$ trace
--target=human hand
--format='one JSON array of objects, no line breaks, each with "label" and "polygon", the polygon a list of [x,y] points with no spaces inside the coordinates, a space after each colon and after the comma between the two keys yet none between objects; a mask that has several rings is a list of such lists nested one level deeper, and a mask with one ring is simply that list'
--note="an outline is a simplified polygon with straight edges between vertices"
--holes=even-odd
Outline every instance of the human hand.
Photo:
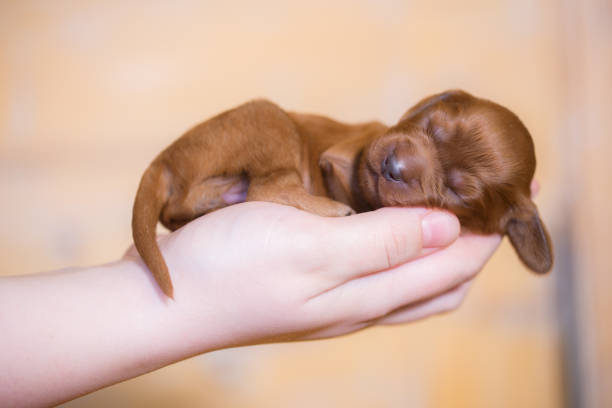
[{"label": "human hand", "polygon": [[[261,202],[246,202],[211,213],[160,239],[160,246],[170,269],[175,287],[175,302],[169,301],[169,307],[183,309],[187,334],[206,337],[208,349],[277,341],[314,339],[342,335],[373,325],[408,322],[457,308],[466,294],[471,281],[499,245],[500,236],[459,235],[459,223],[452,214],[418,208],[387,208],[343,218],[324,218],[286,206]],[[138,256],[132,249],[127,258]]]},{"label": "human hand", "polygon": [[[248,202],[228,207],[198,219],[159,240],[174,281],[175,300],[165,298],[133,247],[121,261],[92,267],[74,268],[42,274],[3,277],[0,286],[1,309],[13,311],[0,319],[0,329],[4,334],[0,363],[8,374],[0,377],[0,383],[11,383],[12,387],[0,387],[0,399],[12,405],[49,406],[204,352],[235,346],[278,341],[317,339],[347,334],[373,325],[403,323],[455,309],[465,296],[470,283],[500,243],[500,236],[459,235],[459,225],[455,217],[447,213],[416,208],[387,208],[343,218],[322,218],[293,208],[265,202]],[[532,193],[537,194],[538,185],[533,183]]]}]

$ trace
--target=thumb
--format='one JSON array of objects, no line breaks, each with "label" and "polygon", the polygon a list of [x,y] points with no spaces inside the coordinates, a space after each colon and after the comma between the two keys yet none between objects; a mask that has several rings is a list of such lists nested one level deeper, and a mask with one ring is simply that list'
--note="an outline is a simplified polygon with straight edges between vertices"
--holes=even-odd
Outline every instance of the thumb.
[{"label": "thumb", "polygon": [[439,248],[448,246],[458,238],[460,230],[459,222],[455,216],[445,211],[420,208],[383,208],[378,210],[347,217],[326,219],[328,225],[325,235],[320,241],[322,245],[321,255],[327,258],[331,270],[341,273],[343,277],[351,279],[354,277],[379,271],[401,264],[423,255],[423,249]]}]

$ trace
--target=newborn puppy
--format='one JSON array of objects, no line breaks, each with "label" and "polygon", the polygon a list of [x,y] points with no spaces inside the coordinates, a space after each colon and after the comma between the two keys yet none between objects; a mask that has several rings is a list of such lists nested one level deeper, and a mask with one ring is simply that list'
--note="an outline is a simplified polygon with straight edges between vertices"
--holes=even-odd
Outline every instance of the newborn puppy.
[{"label": "newborn puppy", "polygon": [[447,209],[457,215],[464,229],[474,232],[507,234],[522,261],[533,271],[543,273],[551,269],[553,257],[549,236],[530,197],[530,185],[535,169],[534,147],[529,133],[518,117],[502,106],[455,89],[425,98],[403,115],[396,125],[388,127],[378,122],[349,125],[321,116],[287,112],[269,101],[255,100],[223,113],[194,127],[158,155],[143,175],[134,203],[132,224],[135,246],[165,294],[173,298],[173,288],[166,264],[156,243],[155,230],[158,219],[170,230],[175,230],[195,218],[225,206],[245,201],[268,201],[289,205],[323,216],[342,216],[388,206],[423,206]]}]

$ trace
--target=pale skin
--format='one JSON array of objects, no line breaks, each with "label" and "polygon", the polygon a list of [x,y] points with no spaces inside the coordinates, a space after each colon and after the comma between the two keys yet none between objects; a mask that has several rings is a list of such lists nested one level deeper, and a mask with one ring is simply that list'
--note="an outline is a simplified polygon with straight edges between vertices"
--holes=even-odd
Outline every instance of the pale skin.
[{"label": "pale skin", "polygon": [[24,276],[0,277],[0,401],[7,406],[50,406],[202,353],[224,348],[270,342],[310,340],[344,335],[375,325],[406,323],[456,309],[467,293],[470,283],[499,245],[500,236],[461,235],[457,218],[445,212],[414,208],[385,208],[372,212],[338,218],[323,218],[291,207],[261,202],[248,202],[218,210],[160,238],[160,246],[173,277],[175,300],[164,297],[133,248],[120,260],[105,265]]}]

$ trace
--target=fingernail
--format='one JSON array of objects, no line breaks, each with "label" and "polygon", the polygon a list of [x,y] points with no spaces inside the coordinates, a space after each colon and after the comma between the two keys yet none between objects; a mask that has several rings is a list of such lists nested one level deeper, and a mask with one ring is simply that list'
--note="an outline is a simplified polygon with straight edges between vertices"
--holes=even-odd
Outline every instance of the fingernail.
[{"label": "fingernail", "polygon": [[456,217],[449,213],[441,211],[432,211],[425,215],[421,220],[422,230],[422,244],[424,248],[431,247],[443,247],[449,245],[459,236],[460,226]]}]

